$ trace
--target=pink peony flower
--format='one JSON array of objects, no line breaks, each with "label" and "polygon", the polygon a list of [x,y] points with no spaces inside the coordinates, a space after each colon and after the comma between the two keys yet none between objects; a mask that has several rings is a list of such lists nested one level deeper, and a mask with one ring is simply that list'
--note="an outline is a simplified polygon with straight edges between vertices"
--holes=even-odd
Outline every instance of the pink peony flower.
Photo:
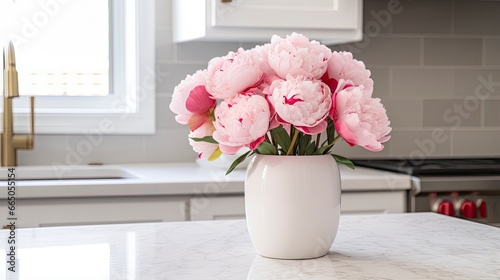
[{"label": "pink peony flower", "polygon": [[240,48],[237,53],[230,52],[229,54],[224,57],[216,57],[209,61],[208,68],[208,73],[206,79],[207,89],[213,97],[221,99],[231,98],[242,92],[256,85],[262,80],[264,73],[261,67],[261,63],[257,60],[255,55],[250,51],[245,51]]},{"label": "pink peony flower", "polygon": [[301,75],[310,78],[318,79],[322,77],[327,68],[327,62],[331,55],[331,50],[325,46],[316,41],[309,41],[309,39],[301,34],[294,33],[286,38],[282,38],[276,35],[273,36],[271,42],[271,48],[268,54],[268,60],[271,67],[276,73],[280,77],[284,79],[288,75],[297,76]]},{"label": "pink peony flower", "polygon": [[[371,73],[370,71],[366,69],[364,63],[353,58],[352,53],[348,52],[333,52],[331,57],[328,62],[327,75],[329,79],[333,79],[336,81],[331,81],[328,83],[331,87],[331,83],[334,84],[342,79],[352,81],[356,86],[363,85],[365,90],[368,92],[373,92],[373,81],[370,77]],[[332,89],[334,91],[335,84]]]},{"label": "pink peony flower", "polygon": [[194,151],[198,153],[198,157],[201,159],[208,160],[206,159],[215,160],[220,155],[219,146],[216,144],[205,142],[196,142],[190,138],[202,138],[206,136],[211,136],[215,130],[215,128],[212,122],[205,122],[204,124],[195,130],[190,132],[188,136],[189,138],[189,143],[193,148]]},{"label": "pink peony flower", "polygon": [[269,127],[270,109],[267,101],[263,96],[255,94],[256,95],[239,95],[234,98],[222,102],[215,110],[215,126],[216,130],[212,137],[217,141],[222,152],[230,155],[234,154],[241,148],[246,146],[253,150],[264,141],[265,134],[267,133]]},{"label": "pink peony flower", "polygon": [[171,102],[169,106],[170,110],[177,114],[176,121],[182,124],[188,124],[191,131],[195,130],[208,120],[210,115],[210,111],[215,107],[215,100],[211,99],[209,94],[205,88],[205,77],[207,73],[205,69],[204,71],[198,71],[193,75],[188,75],[179,85],[175,87]]},{"label": "pink peony flower", "polygon": [[[295,155],[329,153],[335,141],[321,141],[317,143],[309,136],[322,133],[327,129],[327,123],[333,120],[337,136],[334,140],[343,139],[351,146],[358,145],[372,151],[379,151],[384,148],[383,144],[390,139],[391,128],[385,109],[379,99],[372,98],[373,81],[363,62],[355,60],[350,52],[333,52],[327,47],[300,34],[294,33],[284,38],[273,36],[270,43],[256,46],[249,50],[239,49],[224,56],[213,58],[208,64],[207,69],[188,76],[176,86],[169,107],[175,113],[177,122],[190,126],[189,142],[200,159],[214,160],[223,154],[236,155],[242,148],[254,150],[265,141],[268,145],[287,146],[284,141],[298,144],[299,149],[279,149],[271,152],[280,155]],[[290,137],[285,139],[280,135],[266,135],[273,129],[281,125]],[[191,140],[206,137],[208,142]]]},{"label": "pink peony flower", "polygon": [[319,80],[309,80],[302,76],[294,77],[289,75],[286,80],[281,80],[273,82],[270,89],[274,106],[279,120],[285,123],[291,124],[301,131],[307,134],[315,134],[320,133],[326,129],[327,125],[325,118],[326,118],[331,107],[331,92],[328,86]]},{"label": "pink peony flower", "polygon": [[189,111],[186,107],[186,101],[189,96],[190,92],[196,87],[200,85],[205,85],[205,77],[207,73],[206,70],[198,70],[193,76],[189,75],[176,86],[174,90],[171,102],[169,106],[170,110],[177,114],[175,118],[178,123],[183,124],[187,124],[189,119],[193,113]]},{"label": "pink peony flower", "polygon": [[387,142],[390,138],[389,134],[391,130],[389,120],[387,116],[386,111],[382,104],[378,98],[371,98],[370,94],[365,91],[362,86],[350,86],[334,94],[332,106],[330,113],[330,117],[334,120],[335,128],[341,137],[351,146],[358,145],[368,150],[376,152],[381,151],[384,147],[381,143]]},{"label": "pink peony flower", "polygon": [[260,66],[263,71],[264,75],[262,84],[269,86],[274,80],[281,79],[274,71],[269,64],[268,58],[268,54],[270,51],[271,47],[272,47],[270,43],[269,43],[262,45],[263,46],[258,45],[254,48],[250,50],[250,54],[253,55],[254,59],[259,62]]}]

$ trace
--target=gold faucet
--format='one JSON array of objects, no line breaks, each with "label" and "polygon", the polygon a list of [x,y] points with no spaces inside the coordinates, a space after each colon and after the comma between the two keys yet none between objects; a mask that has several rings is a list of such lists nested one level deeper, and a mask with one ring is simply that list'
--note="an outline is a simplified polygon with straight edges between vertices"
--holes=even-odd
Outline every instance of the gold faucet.
[{"label": "gold faucet", "polygon": [[3,53],[3,66],[4,74],[3,78],[4,88],[4,99],[3,122],[3,132],[1,136],[1,166],[17,166],[17,149],[32,149],[34,140],[34,96],[30,97],[30,135],[15,135],[13,129],[13,113],[12,102],[14,97],[19,97],[18,78],[16,67],[15,55],[13,43],[9,42],[8,51],[7,58],[6,56],[5,49]]}]

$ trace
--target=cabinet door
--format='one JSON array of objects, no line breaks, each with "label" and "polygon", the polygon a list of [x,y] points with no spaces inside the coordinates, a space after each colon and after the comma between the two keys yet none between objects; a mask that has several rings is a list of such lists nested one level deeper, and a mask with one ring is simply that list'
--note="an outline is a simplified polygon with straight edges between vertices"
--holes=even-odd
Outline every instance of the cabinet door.
[{"label": "cabinet door", "polygon": [[362,40],[362,0],[222,0],[172,0],[172,29],[173,41],[179,43],[193,40],[202,41],[263,42],[268,42],[273,35],[279,35],[283,37],[294,32],[301,33],[310,39],[319,40],[325,44],[335,44],[358,41]]},{"label": "cabinet door", "polygon": [[341,214],[377,214],[398,213],[402,213],[406,212],[406,191],[401,191],[387,192],[383,191],[381,192],[343,192],[341,196]]},{"label": "cabinet door", "polygon": [[[341,196],[341,212],[343,215],[347,214],[375,214],[402,213],[406,212],[406,191],[391,191],[389,192],[343,192]],[[191,198],[189,204],[190,220],[209,220],[232,219],[245,219],[244,196],[207,197],[199,197]]]},{"label": "cabinet door", "polygon": [[234,219],[244,219],[245,215],[244,196],[235,196],[213,197],[206,197],[195,197],[190,199],[190,220],[211,220]]},{"label": "cabinet door", "polygon": [[[32,199],[18,200],[16,206],[17,227],[44,227],[53,226],[86,225],[124,223],[147,222],[178,221],[182,221],[186,220],[186,211],[187,199],[175,199],[164,197],[122,197],[118,198],[75,198],[53,199]],[[1,217],[3,221],[7,221],[5,217]]]},{"label": "cabinet door", "polygon": [[211,0],[210,6],[216,8],[212,10],[211,20],[212,26],[217,27],[272,28],[289,28],[302,29],[306,28],[317,29],[353,29],[358,28],[359,22],[357,16],[361,7],[361,1],[355,0],[256,0],[249,1],[239,0]]}]

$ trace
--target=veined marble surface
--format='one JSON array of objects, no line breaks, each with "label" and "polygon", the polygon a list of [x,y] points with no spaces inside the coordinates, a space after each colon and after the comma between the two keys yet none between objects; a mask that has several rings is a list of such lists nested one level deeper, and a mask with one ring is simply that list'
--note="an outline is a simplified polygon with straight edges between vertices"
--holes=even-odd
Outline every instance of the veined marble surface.
[{"label": "veined marble surface", "polygon": [[199,279],[500,279],[500,228],[430,213],[342,216],[337,237],[327,256],[309,260],[284,260],[270,259],[258,256],[252,246],[244,220],[134,224],[26,229],[16,230],[18,275],[14,278],[6,270],[6,254],[8,230],[0,230],[1,245],[0,250],[0,279],[38,280],[79,279],[85,280],[110,279],[130,280]]}]

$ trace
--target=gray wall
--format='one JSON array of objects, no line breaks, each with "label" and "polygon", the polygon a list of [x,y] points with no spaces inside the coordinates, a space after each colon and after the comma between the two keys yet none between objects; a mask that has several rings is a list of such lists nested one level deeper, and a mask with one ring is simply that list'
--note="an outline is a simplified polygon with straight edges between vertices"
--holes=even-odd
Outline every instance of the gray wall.
[{"label": "gray wall", "polygon": [[[401,1],[398,9],[388,9],[388,5],[400,1],[376,0],[365,0],[364,13],[365,38],[363,42],[339,46],[331,46],[333,50],[351,50],[357,59],[364,61],[372,73],[375,84],[374,96],[381,98],[386,107],[393,127],[392,138],[381,153],[371,153],[359,148],[350,148],[344,143],[338,144],[334,152],[350,157],[365,157],[410,156],[414,158],[425,156],[500,156],[500,80],[500,1],[444,0],[437,1],[425,0]],[[90,162],[115,163],[164,162],[193,161],[196,157],[187,142],[188,128],[176,124],[168,107],[173,89],[185,76],[205,67],[210,58],[223,55],[241,46],[249,48],[264,42],[252,44],[226,43],[186,43],[175,45],[171,41],[170,0],[156,0],[156,57],[158,74],[157,105],[157,134],[149,136],[106,136],[100,144],[83,156],[73,152],[81,141],[86,141],[86,136],[46,135],[37,135],[35,151],[23,151],[19,153],[19,164],[24,165],[50,164],[54,162],[86,164]],[[496,85],[483,82],[491,79]]]}]

